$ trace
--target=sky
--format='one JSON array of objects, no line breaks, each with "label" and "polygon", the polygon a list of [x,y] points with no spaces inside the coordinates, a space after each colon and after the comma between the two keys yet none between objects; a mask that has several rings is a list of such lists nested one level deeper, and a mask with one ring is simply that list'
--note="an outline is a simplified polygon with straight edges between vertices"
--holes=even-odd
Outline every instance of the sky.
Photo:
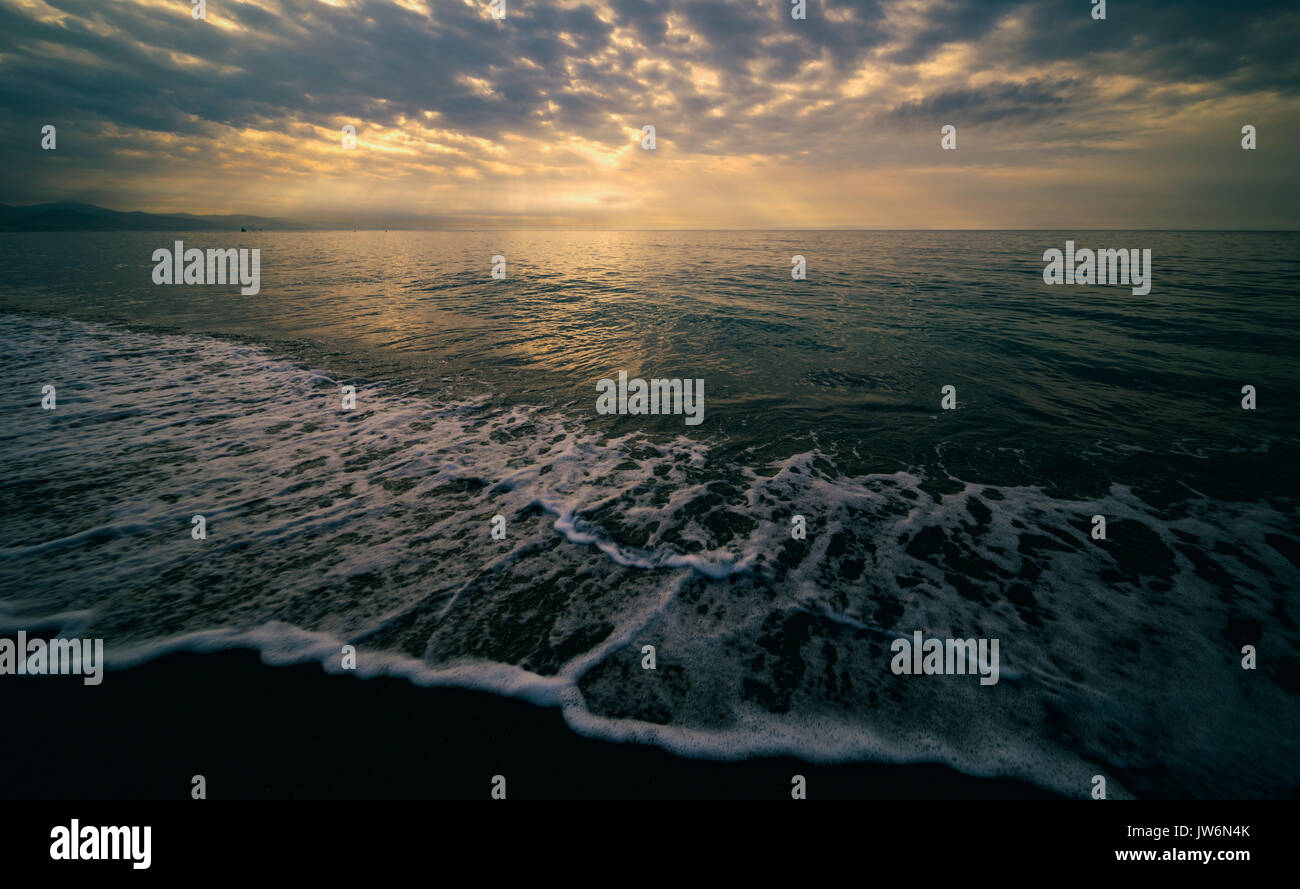
[{"label": "sky", "polygon": [[[805,20],[791,18],[792,0],[509,0],[504,20],[494,19],[491,0],[207,0],[203,21],[192,17],[193,0],[0,0],[0,204],[80,201],[122,210],[280,216],[308,221],[428,224],[432,227],[762,228],[1300,228],[1300,52],[1300,6],[1293,1],[1218,3],[1178,0],[1109,0],[1104,21],[1093,19],[1093,0],[807,0]],[[1256,127],[1257,149],[1241,149],[1244,125]],[[941,127],[956,128],[956,150],[941,148]],[[55,150],[40,147],[44,125],[56,126]],[[641,148],[644,125],[655,127],[655,150]],[[343,126],[356,127],[355,148],[343,147]]]}]

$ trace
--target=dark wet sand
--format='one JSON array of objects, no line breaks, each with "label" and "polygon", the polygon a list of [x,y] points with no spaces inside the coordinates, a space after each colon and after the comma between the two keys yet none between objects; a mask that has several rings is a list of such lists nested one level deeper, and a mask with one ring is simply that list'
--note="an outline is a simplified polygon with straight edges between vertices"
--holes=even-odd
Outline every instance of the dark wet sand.
[{"label": "dark wet sand", "polygon": [[79,677],[0,677],[0,706],[9,725],[0,735],[0,796],[13,799],[64,799],[189,798],[192,775],[205,775],[209,798],[386,799],[489,798],[493,775],[505,775],[509,798],[789,798],[792,774],[807,777],[809,798],[1052,798],[1051,793],[1018,781],[969,777],[943,766],[864,763],[823,766],[783,757],[723,763],[679,758],[657,748],[582,738],[566,726],[558,710],[476,691],[418,687],[399,677],[366,679],[325,673],[318,664],[266,667],[255,652],[240,650],[206,654],[176,653],[126,671],[106,673],[101,686],[85,686]]}]

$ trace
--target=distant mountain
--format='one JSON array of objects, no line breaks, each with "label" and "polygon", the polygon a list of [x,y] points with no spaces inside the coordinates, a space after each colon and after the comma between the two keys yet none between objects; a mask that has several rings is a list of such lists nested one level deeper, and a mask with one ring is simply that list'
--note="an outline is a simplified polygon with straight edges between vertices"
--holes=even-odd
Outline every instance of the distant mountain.
[{"label": "distant mountain", "polygon": [[287,219],[244,215],[207,216],[186,214],[157,214],[141,212],[121,212],[87,204],[71,203],[46,203],[26,206],[0,205],[0,232],[35,231],[181,231],[297,230],[314,229],[319,227]]}]

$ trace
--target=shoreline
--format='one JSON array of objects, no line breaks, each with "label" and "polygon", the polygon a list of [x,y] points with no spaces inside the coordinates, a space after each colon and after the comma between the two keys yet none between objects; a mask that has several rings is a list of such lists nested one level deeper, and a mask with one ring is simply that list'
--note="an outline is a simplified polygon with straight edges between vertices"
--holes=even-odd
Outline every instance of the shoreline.
[{"label": "shoreline", "polygon": [[122,671],[111,671],[100,686],[85,686],[78,675],[3,682],[5,710],[14,717],[14,730],[0,734],[0,795],[7,799],[190,799],[192,776],[204,775],[209,799],[489,799],[493,775],[505,775],[508,798],[653,799],[789,799],[792,775],[805,775],[810,799],[1060,799],[1055,793],[1015,779],[973,777],[942,765],[859,762],[822,766],[787,756],[725,761],[682,758],[656,747],[585,738],[566,726],[560,710],[480,691],[416,685],[397,677],[366,678],[328,673],[315,663],[271,667],[249,648],[208,653],[176,652]]}]

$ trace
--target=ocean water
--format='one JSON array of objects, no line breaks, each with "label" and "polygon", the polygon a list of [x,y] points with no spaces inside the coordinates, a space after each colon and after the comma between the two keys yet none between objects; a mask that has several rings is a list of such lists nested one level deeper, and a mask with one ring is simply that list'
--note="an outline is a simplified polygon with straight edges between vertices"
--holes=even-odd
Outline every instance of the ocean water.
[{"label": "ocean water", "polygon": [[[261,293],[242,297],[235,286],[153,286],[151,254],[176,234],[0,234],[0,457],[0,629],[58,628],[65,635],[104,637],[111,665],[122,667],[173,649],[256,645],[271,664],[315,659],[336,671],[342,643],[358,647],[359,673],[481,688],[560,707],[576,732],[718,758],[789,752],[814,760],[942,761],[971,774],[1016,776],[1078,798],[1105,774],[1110,796],[1291,796],[1300,791],[1300,633],[1295,625],[1300,564],[1300,298],[1298,233],[1023,232],[363,232],[182,235],[187,247],[260,247]],[[1070,238],[1080,246],[1152,249],[1153,288],[1143,297],[1122,286],[1045,286],[1041,254]],[[889,643],[920,629],[926,636],[999,639],[1000,682],[982,686],[975,676],[893,676]],[[704,379],[705,418],[597,415],[597,379],[633,376]],[[340,411],[340,385],[357,386],[357,410]],[[791,255],[807,256],[808,280],[790,280]],[[42,385],[57,386],[58,409],[40,410]],[[490,280],[492,255],[506,255],[508,279]],[[1259,670],[1241,669],[1242,645],[1257,647]],[[206,516],[208,539],[190,538],[192,515]],[[1107,516],[1107,540],[1090,538],[1094,514]],[[1242,386],[1256,387],[1258,410],[1241,409]],[[657,670],[642,670],[642,645],[656,646]],[[807,540],[791,539],[792,516],[807,518]],[[945,385],[956,387],[958,409],[939,409]],[[506,518],[507,539],[491,539],[492,516]]]}]

